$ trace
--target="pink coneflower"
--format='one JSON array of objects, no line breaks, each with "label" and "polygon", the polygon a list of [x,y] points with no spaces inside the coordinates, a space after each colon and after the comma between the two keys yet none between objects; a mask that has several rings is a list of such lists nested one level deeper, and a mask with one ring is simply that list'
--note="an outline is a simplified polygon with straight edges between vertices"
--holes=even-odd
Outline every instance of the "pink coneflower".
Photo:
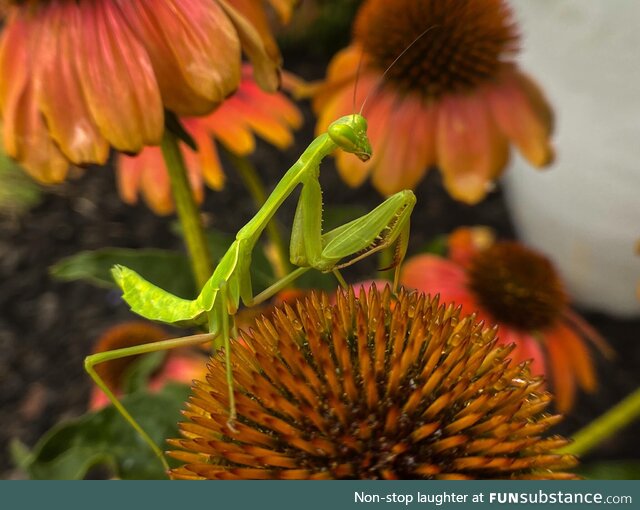
[{"label": "pink coneflower", "polygon": [[[3,124],[5,150],[36,178],[45,183],[61,182],[65,177],[70,163],[105,163],[110,147],[128,153],[138,153],[145,145],[159,145],[163,133],[165,108],[181,116],[203,115],[210,111],[238,88],[241,74],[241,50],[253,61],[256,79],[264,89],[275,90],[279,82],[279,53],[269,31],[261,2],[248,3],[242,0],[35,0],[3,2],[8,13],[0,42],[0,113]],[[291,0],[272,0],[283,9]]]},{"label": "pink coneflower", "polygon": [[567,412],[573,405],[577,386],[588,392],[596,391],[597,380],[593,363],[584,339],[591,341],[610,356],[611,350],[599,334],[571,309],[561,280],[550,261],[540,254],[516,242],[489,242],[487,235],[474,236],[469,229],[461,229],[452,236],[451,250],[448,259],[429,254],[415,256],[404,265],[401,279],[405,286],[440,295],[443,302],[454,302],[462,307],[464,313],[476,312],[481,319],[499,325],[499,337],[504,344],[514,343],[516,347],[512,355],[517,362],[532,360],[532,372],[536,374],[550,373],[556,399],[556,407],[561,412]]},{"label": "pink coneflower", "polygon": [[[201,202],[203,195],[203,179],[210,188],[217,190],[223,188],[225,176],[218,156],[218,151],[212,137],[230,151],[242,157],[251,153],[255,150],[254,133],[282,150],[293,142],[292,130],[301,126],[302,117],[296,106],[282,93],[268,94],[258,87],[248,66],[244,66],[242,80],[236,93],[207,116],[182,119],[183,124],[198,146],[197,153],[182,143],[182,150],[189,174],[191,184],[196,200]],[[158,147],[145,147],[141,153],[134,157],[123,155],[119,156],[117,167],[119,190],[124,201],[131,204],[136,202],[140,192],[152,210],[158,214],[170,214],[173,210],[173,202],[169,179],[161,151]]]},{"label": "pink coneflower", "polygon": [[[354,110],[353,97],[359,62],[362,56],[356,102],[358,108],[369,91],[373,91],[365,111],[369,124],[369,135],[374,151],[372,160],[366,164],[338,153],[337,166],[344,180],[352,186],[360,185],[371,173],[373,185],[381,192],[388,195],[406,188],[413,188],[423,177],[430,166],[437,165],[442,172],[445,187],[454,198],[469,203],[481,201],[508,161],[510,143],[514,144],[533,166],[546,166],[554,158],[549,139],[552,128],[552,113],[544,97],[535,84],[519,70],[514,61],[518,43],[518,32],[508,5],[502,0],[366,0],[356,18],[353,43],[335,57],[330,65],[326,81],[315,97],[314,107],[319,114],[318,130],[324,130],[331,121]],[[405,54],[391,67],[392,62],[408,48]],[[391,66],[383,81],[382,73]]]}]

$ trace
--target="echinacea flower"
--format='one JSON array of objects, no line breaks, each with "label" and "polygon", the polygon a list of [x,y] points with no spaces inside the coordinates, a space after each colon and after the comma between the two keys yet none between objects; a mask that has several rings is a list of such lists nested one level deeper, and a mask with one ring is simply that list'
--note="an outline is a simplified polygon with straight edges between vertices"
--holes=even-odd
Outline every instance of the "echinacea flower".
[{"label": "echinacea flower", "polygon": [[[244,66],[242,79],[238,91],[207,116],[181,119],[183,126],[197,144],[197,153],[182,143],[181,147],[187,168],[194,196],[199,203],[203,196],[203,179],[210,188],[218,190],[224,186],[224,175],[213,138],[220,142],[226,149],[240,156],[246,156],[255,150],[254,132],[279,149],[284,149],[293,142],[292,130],[301,126],[302,117],[296,106],[282,93],[267,94],[255,83],[249,66]],[[119,155],[117,166],[118,184],[120,195],[126,203],[134,204],[141,193],[152,210],[158,214],[170,214],[173,210],[173,202],[168,173],[159,147],[146,147],[136,156]]]},{"label": "echinacea flower", "polygon": [[577,386],[588,392],[594,392],[597,386],[596,374],[589,350],[583,340],[589,340],[608,356],[612,352],[601,336],[570,308],[563,284],[552,263],[544,256],[516,242],[509,241],[491,242],[483,230],[478,238],[471,229],[460,229],[451,236],[453,248],[447,259],[431,254],[418,255],[408,260],[404,265],[401,278],[403,285],[441,296],[442,301],[455,303],[462,306],[463,313],[477,313],[480,319],[499,326],[499,336],[502,342],[517,345],[512,355],[517,362],[531,360],[533,374],[550,374],[556,399],[556,408],[564,414],[572,408]]},{"label": "echinacea flower", "polygon": [[560,419],[543,413],[552,396],[540,390],[543,380],[531,376],[527,363],[517,365],[507,360],[512,347],[497,345],[494,328],[489,328],[458,310],[416,292],[400,292],[396,301],[387,287],[381,294],[373,287],[367,292],[339,292],[334,306],[327,295],[313,295],[293,309],[287,305],[277,311],[273,320],[257,321],[255,330],[243,335],[245,343],[234,347],[231,353],[238,415],[232,430],[228,421],[228,394],[222,357],[211,360],[206,380],[196,382],[184,415],[190,420],[179,425],[184,438],[169,441],[177,449],[169,454],[185,464],[170,473],[177,479],[381,479],[572,478],[565,470],[576,462],[572,456],[553,453],[567,441],[560,437],[543,437],[546,430]]},{"label": "echinacea flower", "polygon": [[[445,187],[454,198],[472,204],[484,198],[492,183],[504,170],[509,156],[509,144],[513,143],[532,165],[540,167],[549,164],[554,155],[549,139],[552,128],[552,112],[543,95],[534,82],[520,71],[514,61],[518,43],[518,34],[509,6],[502,0],[366,0],[356,18],[353,43],[333,58],[325,81],[315,96],[314,106],[319,115],[317,130],[324,130],[330,122],[360,107],[369,93],[364,112],[368,120],[373,153],[371,161],[364,163],[337,153],[337,165],[343,179],[351,186],[359,186],[371,173],[373,186],[387,196],[402,189],[415,187],[432,165],[438,166],[442,173]],[[355,106],[353,99],[357,87]]]},{"label": "echinacea flower", "polygon": [[[4,125],[4,146],[7,154],[16,159],[33,176],[41,182],[54,183],[64,180],[70,164],[105,163],[111,147],[126,153],[138,153],[145,145],[159,145],[164,129],[164,109],[182,116],[204,115],[209,112],[238,88],[241,72],[241,50],[252,59],[257,82],[268,91],[278,88],[280,56],[267,25],[262,3],[243,0],[12,0],[4,3],[8,12],[0,43],[0,115]],[[273,0],[282,9],[291,0]]]},{"label": "echinacea flower", "polygon": [[[194,352],[183,350],[170,351],[160,367],[149,381],[148,387],[149,391],[158,391],[169,382],[175,382],[190,384],[195,378],[202,377],[206,370],[205,357]],[[148,322],[138,321],[131,321],[114,326],[108,329],[98,340],[93,351],[95,353],[102,352],[165,340],[170,337],[165,330]],[[130,356],[95,365],[95,370],[111,390],[117,395],[121,393],[123,383],[129,369],[140,356]],[[89,406],[90,410],[97,410],[109,404],[108,397],[97,387],[93,387]]]}]

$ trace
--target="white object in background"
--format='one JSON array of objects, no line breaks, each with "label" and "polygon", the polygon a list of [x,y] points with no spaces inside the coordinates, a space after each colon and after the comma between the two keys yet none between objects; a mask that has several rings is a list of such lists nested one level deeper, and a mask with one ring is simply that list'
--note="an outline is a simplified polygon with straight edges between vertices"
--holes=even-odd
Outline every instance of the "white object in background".
[{"label": "white object in background", "polygon": [[546,171],[536,171],[520,158],[515,158],[506,178],[507,199],[519,234],[525,242],[550,256],[560,271],[575,302],[584,306],[621,316],[640,315],[636,289],[640,281],[640,259],[635,251],[636,242],[640,239],[640,2],[636,0],[514,0],[512,4],[522,32],[521,67],[540,84],[557,113],[554,139],[557,155],[555,163]]}]

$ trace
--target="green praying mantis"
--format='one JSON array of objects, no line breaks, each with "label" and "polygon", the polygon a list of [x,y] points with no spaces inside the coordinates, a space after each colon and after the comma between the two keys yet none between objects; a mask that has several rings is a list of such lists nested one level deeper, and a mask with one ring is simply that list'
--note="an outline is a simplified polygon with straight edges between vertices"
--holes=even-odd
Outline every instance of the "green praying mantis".
[{"label": "green praying mantis", "polygon": [[[269,299],[310,268],[333,273],[343,283],[339,270],[383,249],[393,248],[395,269],[394,288],[398,286],[399,266],[405,255],[409,236],[410,216],[416,201],[413,191],[405,190],[391,196],[370,212],[328,232],[322,234],[322,193],[319,181],[320,165],[323,159],[337,149],[352,153],[364,162],[371,157],[371,147],[367,135],[367,121],[362,115],[354,113],[338,119],[329,126],[327,132],[318,136],[282,178],[255,216],[238,232],[235,239],[196,298],[192,300],[182,299],[150,283],[132,270],[122,266],[115,266],[112,271],[115,280],[123,292],[123,298],[135,313],[150,320],[181,326],[206,326],[208,333],[167,340],[90,355],[85,360],[85,369],[125,419],[134,427],[168,470],[168,465],[161,450],[131,415],[93,368],[99,363],[130,356],[212,342],[214,349],[223,348],[229,392],[229,428],[233,431],[235,408],[230,349],[231,332],[235,330],[234,317],[241,303],[250,307]],[[255,297],[252,292],[250,272],[252,251],[269,222],[282,204],[298,186],[302,187],[291,230],[290,259],[297,268]]]}]

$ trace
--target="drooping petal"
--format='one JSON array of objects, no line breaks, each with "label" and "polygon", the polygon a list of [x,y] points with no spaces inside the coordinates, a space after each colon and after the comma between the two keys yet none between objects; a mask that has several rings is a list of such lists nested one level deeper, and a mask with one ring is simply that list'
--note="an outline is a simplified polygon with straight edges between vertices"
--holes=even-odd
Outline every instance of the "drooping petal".
[{"label": "drooping petal", "polygon": [[542,93],[532,81],[514,69],[513,71],[502,74],[502,80],[486,89],[486,96],[491,107],[492,114],[499,128],[518,148],[524,157],[534,166],[541,167],[548,165],[553,161],[554,153],[550,140],[552,130],[553,116],[550,108]]},{"label": "drooping petal", "polygon": [[169,177],[162,158],[162,154],[159,148],[152,147],[147,149],[149,153],[145,160],[145,165],[143,169],[141,180],[141,190],[146,202],[153,211],[159,215],[167,215],[173,212],[174,208]]},{"label": "drooping petal", "polygon": [[76,26],[82,28],[77,49],[78,72],[83,88],[83,92],[94,121],[105,138],[118,150],[135,153],[141,150],[144,145],[159,145],[164,128],[164,118],[162,102],[152,68],[145,50],[134,37],[117,8],[110,1],[80,2],[77,8],[72,10],[79,15]]},{"label": "drooping petal", "polygon": [[219,108],[225,112],[217,110],[215,114],[201,120],[207,126],[212,135],[222,143],[224,144],[226,148],[238,155],[247,155],[251,153],[255,150],[255,139],[252,132],[242,118],[228,115],[231,111],[224,102]]},{"label": "drooping petal", "polygon": [[281,61],[279,53],[275,44],[270,43],[271,38],[263,39],[258,29],[245,17],[225,0],[217,0],[224,9],[227,15],[234,25],[241,43],[243,50],[250,59],[254,69],[254,75],[257,83],[266,91],[274,92],[280,87],[280,67]]},{"label": "drooping petal", "polygon": [[203,115],[209,112],[237,88],[240,78],[240,44],[235,28],[217,2],[209,0],[169,0],[161,2],[149,0],[115,0],[134,33],[145,48],[156,76],[163,100],[167,108],[181,116]]},{"label": "drooping petal", "polygon": [[493,180],[503,169],[508,158],[508,147],[505,137],[497,129],[491,117],[487,106],[481,97],[456,95],[444,97],[439,106],[436,138],[438,162],[443,174],[445,187],[454,198],[469,204],[475,204],[484,198]]},{"label": "drooping petal", "polygon": [[576,333],[563,324],[559,324],[549,335],[553,336],[558,343],[562,343],[566,351],[571,353],[569,366],[565,368],[573,371],[580,385],[585,391],[590,392],[596,391],[597,383],[593,363],[588,349]]},{"label": "drooping petal", "polygon": [[54,139],[65,156],[75,163],[93,163],[104,164],[109,154],[109,146],[92,119],[84,98],[76,67],[75,45],[84,27],[78,25],[80,18],[74,11],[78,9],[77,3],[69,2],[61,4],[53,4],[39,13],[39,22],[37,28],[39,39],[36,51],[39,57],[34,60],[34,85],[36,93],[36,101],[46,120],[50,135]]},{"label": "drooping petal", "polygon": [[276,118],[268,112],[263,110],[255,105],[248,104],[243,101],[237,101],[228,105],[228,109],[232,115],[242,118],[247,125],[259,136],[278,148],[283,149],[291,145],[293,138],[291,131]]},{"label": "drooping petal", "polygon": [[575,385],[576,383],[574,371],[570,368],[572,363],[571,358],[572,354],[566,349],[566,345],[561,338],[556,335],[545,335],[545,345],[548,355],[549,364],[550,366],[554,393],[556,398],[555,402],[557,410],[562,413],[566,413],[572,408],[575,396]]},{"label": "drooping petal", "polygon": [[434,134],[436,122],[435,110],[423,104],[419,96],[411,94],[404,97],[392,114],[389,122],[392,127],[382,157],[376,163],[372,178],[372,183],[376,189],[385,195],[390,195],[404,189],[413,189],[423,177],[431,164],[435,163],[435,138]]},{"label": "drooping petal", "polygon": [[159,149],[152,147],[147,147],[136,156],[129,156],[122,154],[118,155],[116,166],[117,184],[119,195],[124,202],[131,205],[137,203],[139,190],[146,158],[148,157],[149,151],[156,151]]},{"label": "drooping petal", "polygon": [[8,123],[14,127],[11,135],[13,144],[15,148],[15,153],[11,154],[30,175],[42,183],[51,184],[62,182],[67,174],[69,163],[50,138],[41,114],[36,104],[32,88],[29,84],[24,90],[22,95],[16,105],[13,117]]},{"label": "drooping petal", "polygon": [[225,175],[214,143],[209,134],[203,130],[193,131],[194,138],[198,146],[198,150],[197,155],[202,174],[208,186],[215,190],[220,190],[224,187],[225,179]]},{"label": "drooping petal", "polygon": [[23,98],[30,74],[30,63],[28,55],[29,41],[28,32],[23,19],[14,11],[7,21],[6,25],[1,34],[0,51],[0,72],[3,77],[11,77],[11,79],[0,79],[0,112],[3,118],[3,140],[6,153],[15,158],[17,154],[17,135],[15,123],[21,113],[17,111]]}]

